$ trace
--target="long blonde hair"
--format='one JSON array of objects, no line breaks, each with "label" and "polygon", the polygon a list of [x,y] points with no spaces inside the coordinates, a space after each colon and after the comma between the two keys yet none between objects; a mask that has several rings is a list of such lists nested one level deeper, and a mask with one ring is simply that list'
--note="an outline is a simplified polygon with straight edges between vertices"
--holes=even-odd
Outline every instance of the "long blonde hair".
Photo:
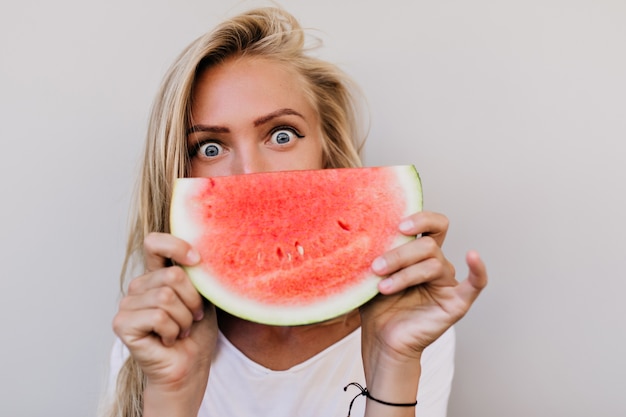
[{"label": "long blonde hair", "polygon": [[[204,70],[235,56],[258,56],[279,61],[294,67],[306,81],[305,90],[319,115],[323,136],[323,167],[328,168],[361,166],[360,153],[364,138],[357,120],[357,102],[353,95],[358,90],[348,77],[336,66],[307,54],[305,33],[296,19],[282,9],[271,7],[252,10],[227,20],[208,33],[192,42],[179,56],[167,73],[155,100],[149,122],[143,162],[135,198],[135,205],[121,277],[122,289],[132,264],[140,264],[144,237],[151,232],[169,232],[169,209],[173,180],[188,175],[188,156],[186,132],[190,122],[192,92],[197,78]],[[115,398],[108,416],[113,417],[140,417],[142,413],[145,377],[131,356],[123,366],[118,376]]]}]

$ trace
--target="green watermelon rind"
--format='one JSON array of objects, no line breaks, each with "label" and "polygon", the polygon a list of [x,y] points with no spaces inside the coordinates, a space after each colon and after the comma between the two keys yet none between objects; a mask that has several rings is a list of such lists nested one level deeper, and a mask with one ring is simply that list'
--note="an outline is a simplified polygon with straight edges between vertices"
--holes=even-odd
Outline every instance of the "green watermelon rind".
[{"label": "green watermelon rind", "polygon": [[[382,278],[372,273],[348,291],[325,298],[320,302],[302,306],[273,305],[269,306],[234,293],[209,274],[201,266],[184,267],[195,288],[217,307],[231,314],[250,321],[277,326],[290,326],[310,324],[325,321],[340,316],[361,306],[378,294],[378,284]],[[197,191],[192,178],[177,179],[173,192],[170,223],[171,234],[191,243],[196,240],[198,233],[191,222],[182,220],[191,216],[185,215],[187,208],[186,202],[191,194]],[[404,217],[422,210],[423,201],[421,180],[417,171],[413,165],[383,167],[394,172],[399,184],[403,189],[407,197]],[[393,242],[386,250],[390,250],[416,238],[413,236],[408,236],[398,233]]]}]

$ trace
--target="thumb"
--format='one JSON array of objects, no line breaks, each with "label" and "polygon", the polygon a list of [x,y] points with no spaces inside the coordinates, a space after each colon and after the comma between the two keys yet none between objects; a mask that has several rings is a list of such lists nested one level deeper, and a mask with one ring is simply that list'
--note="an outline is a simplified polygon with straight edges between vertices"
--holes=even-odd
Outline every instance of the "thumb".
[{"label": "thumb", "polygon": [[486,267],[477,251],[469,251],[466,256],[466,262],[469,268],[468,278],[459,285],[459,295],[463,300],[469,304],[473,303],[480,293],[486,286],[488,281]]}]

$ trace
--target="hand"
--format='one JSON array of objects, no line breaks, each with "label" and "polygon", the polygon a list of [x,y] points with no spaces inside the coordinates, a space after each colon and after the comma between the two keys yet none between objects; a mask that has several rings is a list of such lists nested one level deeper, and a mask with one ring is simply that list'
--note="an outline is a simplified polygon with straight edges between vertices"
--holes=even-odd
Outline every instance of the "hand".
[{"label": "hand", "polygon": [[[146,237],[144,244],[145,273],[131,281],[128,288],[128,294],[121,300],[119,310],[113,321],[114,330],[128,348],[131,354],[143,371],[147,380],[145,399],[148,408],[148,398],[166,398],[169,393],[177,396],[180,403],[195,404],[199,407],[207,382],[211,359],[217,335],[217,324],[213,305],[203,305],[203,299],[193,286],[183,269],[179,266],[167,266],[171,259],[175,264],[190,266],[199,262],[200,257],[187,243],[169,234],[153,233]],[[150,397],[149,392],[155,394]]]},{"label": "hand", "polygon": [[[459,283],[455,278],[455,268],[444,256],[441,249],[448,229],[448,220],[444,215],[428,212],[421,212],[413,215],[400,225],[400,231],[404,234],[421,236],[384,254],[373,263],[372,268],[377,275],[388,276],[379,283],[380,294],[361,308],[363,336],[363,356],[367,379],[385,368],[387,377],[397,369],[405,378],[410,370],[417,370],[419,379],[419,361],[422,351],[456,322],[464,316],[487,283],[486,269],[478,254],[474,251],[468,252],[466,259],[469,270],[469,278]],[[417,379],[413,388],[417,389]],[[411,398],[403,397],[405,402]]]}]

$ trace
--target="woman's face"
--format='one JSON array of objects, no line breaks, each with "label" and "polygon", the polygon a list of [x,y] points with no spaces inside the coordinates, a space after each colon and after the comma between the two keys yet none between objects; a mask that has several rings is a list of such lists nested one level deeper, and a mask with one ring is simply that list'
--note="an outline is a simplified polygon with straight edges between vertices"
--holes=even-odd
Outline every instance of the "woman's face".
[{"label": "woman's face", "polygon": [[259,172],[287,170],[322,169],[322,134],[318,115],[304,94],[304,82],[296,72],[283,64],[265,59],[245,57],[231,60],[207,70],[201,74],[193,91],[192,112],[192,125],[188,132],[188,143],[191,159],[190,176],[196,177],[220,176]]}]

